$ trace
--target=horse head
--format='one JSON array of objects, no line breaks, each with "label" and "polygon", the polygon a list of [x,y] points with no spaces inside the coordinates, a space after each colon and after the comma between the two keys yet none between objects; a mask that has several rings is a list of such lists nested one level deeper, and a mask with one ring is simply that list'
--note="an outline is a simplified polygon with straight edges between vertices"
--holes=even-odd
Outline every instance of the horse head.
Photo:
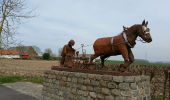
[{"label": "horse head", "polygon": [[137,33],[139,33],[139,37],[141,37],[145,42],[150,43],[152,40],[152,38],[150,34],[150,30],[147,26],[148,24],[148,20],[146,23],[145,20],[143,20],[143,21],[139,28],[139,32]]}]

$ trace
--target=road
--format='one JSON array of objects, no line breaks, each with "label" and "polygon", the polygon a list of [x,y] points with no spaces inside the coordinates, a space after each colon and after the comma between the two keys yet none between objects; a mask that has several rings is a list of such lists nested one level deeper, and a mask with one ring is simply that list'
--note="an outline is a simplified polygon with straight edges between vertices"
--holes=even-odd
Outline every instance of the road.
[{"label": "road", "polygon": [[38,100],[36,98],[26,95],[11,89],[4,86],[0,85],[0,100]]}]

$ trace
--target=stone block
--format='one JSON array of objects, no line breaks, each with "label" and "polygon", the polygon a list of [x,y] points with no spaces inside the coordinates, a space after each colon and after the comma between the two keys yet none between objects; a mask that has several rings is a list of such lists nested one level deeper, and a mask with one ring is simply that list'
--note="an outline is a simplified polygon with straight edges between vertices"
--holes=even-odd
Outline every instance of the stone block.
[{"label": "stone block", "polygon": [[98,97],[97,96],[95,92],[91,92],[89,93],[90,97],[94,98]]},{"label": "stone block", "polygon": [[131,83],[129,82],[134,82],[135,81],[135,77],[133,76],[125,76],[124,78],[124,82]]},{"label": "stone block", "polygon": [[91,80],[90,83],[92,86],[99,86],[99,81]]},{"label": "stone block", "polygon": [[101,93],[101,88],[99,87],[94,87],[94,92],[99,93]]},{"label": "stone block", "polygon": [[131,87],[129,87],[129,83],[120,83],[119,85],[119,89],[126,90],[127,90]]},{"label": "stone block", "polygon": [[109,86],[107,85],[108,81],[105,81],[101,80],[100,82],[100,86],[105,87]]},{"label": "stone block", "polygon": [[112,82],[109,82],[108,84],[108,88],[111,89],[113,89],[118,87],[116,83]]},{"label": "stone block", "polygon": [[116,95],[115,100],[129,100],[128,97],[121,96],[117,96]]},{"label": "stone block", "polygon": [[90,91],[94,91],[94,90],[93,86],[87,86],[87,90]]},{"label": "stone block", "polygon": [[88,85],[90,85],[90,78],[89,80],[88,78],[84,80],[83,84]]},{"label": "stone block", "polygon": [[135,76],[135,82],[140,82],[141,80],[141,76]]},{"label": "stone block", "polygon": [[121,95],[121,93],[119,89],[112,89],[111,92],[112,94],[117,96],[120,95]]},{"label": "stone block", "polygon": [[110,90],[107,88],[102,88],[101,91],[101,93],[108,95],[111,94]]},{"label": "stone block", "polygon": [[103,75],[102,78],[104,81],[112,81],[112,78],[114,78],[110,75]]},{"label": "stone block", "polygon": [[138,87],[136,83],[130,83],[130,88],[133,90],[137,90]]},{"label": "stone block", "polygon": [[104,95],[102,94],[97,94],[97,100],[99,99],[100,100],[104,100]]},{"label": "stone block", "polygon": [[109,96],[105,96],[105,100],[114,100],[114,96],[110,95]]},{"label": "stone block", "polygon": [[87,78],[88,77],[90,79],[95,80],[96,79],[96,75],[94,74],[88,74]]},{"label": "stone block", "polygon": [[117,83],[123,82],[124,78],[123,76],[113,76],[112,79],[114,82],[119,82]]}]

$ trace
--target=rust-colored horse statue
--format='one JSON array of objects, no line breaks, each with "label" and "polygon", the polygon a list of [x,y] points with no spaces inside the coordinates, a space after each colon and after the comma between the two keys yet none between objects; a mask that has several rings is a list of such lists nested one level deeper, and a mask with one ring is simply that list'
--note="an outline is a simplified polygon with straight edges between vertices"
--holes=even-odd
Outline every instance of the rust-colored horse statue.
[{"label": "rust-colored horse statue", "polygon": [[136,24],[128,28],[123,27],[125,28],[124,29],[122,33],[118,35],[113,37],[109,37],[101,38],[98,39],[94,42],[93,47],[95,54],[91,56],[90,62],[92,63],[92,61],[96,58],[100,56],[101,60],[102,67],[104,66],[104,62],[105,58],[115,55],[122,55],[124,59],[124,64],[121,64],[119,70],[123,72],[127,70],[128,66],[134,61],[134,56],[131,50],[131,48],[133,48],[135,46],[136,42],[135,42],[138,36],[142,38],[145,42],[150,43],[152,40],[150,33],[150,31],[148,27],[147,29],[148,21],[146,23],[145,20],[141,23],[143,24]]}]

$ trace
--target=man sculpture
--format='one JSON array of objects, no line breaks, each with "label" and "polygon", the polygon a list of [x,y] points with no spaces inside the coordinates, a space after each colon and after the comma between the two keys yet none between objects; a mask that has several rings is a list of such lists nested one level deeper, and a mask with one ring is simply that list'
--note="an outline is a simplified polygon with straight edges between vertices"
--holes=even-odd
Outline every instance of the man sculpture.
[{"label": "man sculpture", "polygon": [[75,42],[74,40],[71,40],[67,43],[69,44],[64,45],[61,55],[62,59],[61,57],[60,65],[63,67],[73,67],[73,63],[75,54],[75,49],[71,47],[74,46]]}]

